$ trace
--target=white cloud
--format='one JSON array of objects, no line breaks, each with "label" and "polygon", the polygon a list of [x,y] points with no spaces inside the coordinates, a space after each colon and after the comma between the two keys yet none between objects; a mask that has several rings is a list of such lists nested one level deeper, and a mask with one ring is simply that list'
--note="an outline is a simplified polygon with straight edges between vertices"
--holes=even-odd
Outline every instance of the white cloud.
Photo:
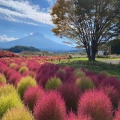
[{"label": "white cloud", "polygon": [[30,22],[22,20],[19,20],[19,18],[17,18],[9,16],[4,16],[4,18],[0,16],[0,18],[5,20],[18,23],[22,23],[30,25],[38,26],[39,25],[33,22]]},{"label": "white cloud", "polygon": [[0,39],[1,43],[3,41],[10,41],[17,40],[19,38],[9,37],[5,36],[7,35],[2,35],[1,37],[0,35]]},{"label": "white cloud", "polygon": [[[40,7],[37,5],[30,4],[28,1],[24,1],[8,0],[0,0],[0,5],[4,6],[4,9],[2,6],[0,9],[0,14],[1,14],[8,17],[8,18],[12,18],[10,19],[12,22],[12,19],[15,23],[17,20],[17,22],[21,21],[17,18],[29,19],[33,21],[42,23],[47,24],[48,24],[52,25],[51,18],[50,14],[48,13],[46,13],[42,12],[42,8],[41,10]],[[15,18],[15,22],[14,20]]]},{"label": "white cloud", "polygon": [[28,34],[31,35],[33,35],[33,33]]}]

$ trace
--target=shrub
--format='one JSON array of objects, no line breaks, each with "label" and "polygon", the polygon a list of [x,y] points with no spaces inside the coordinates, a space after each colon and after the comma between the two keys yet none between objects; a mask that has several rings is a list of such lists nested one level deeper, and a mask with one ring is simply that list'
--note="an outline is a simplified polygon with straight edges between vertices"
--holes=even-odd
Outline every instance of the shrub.
[{"label": "shrub", "polygon": [[112,86],[109,85],[105,87],[101,87],[101,88],[105,93],[106,94],[107,94],[111,101],[114,108],[117,108],[120,95],[119,94],[117,90]]},{"label": "shrub", "polygon": [[22,74],[27,71],[28,71],[28,70],[27,66],[22,66],[19,70],[20,73]]},{"label": "shrub", "polygon": [[98,75],[97,73],[97,77],[99,84],[105,79],[108,77],[108,73],[105,71],[100,72]]},{"label": "shrub", "polygon": [[8,109],[18,107],[18,108],[23,107],[23,105],[18,95],[19,94],[14,93],[16,92],[12,92],[7,95],[1,95],[0,98],[0,119],[1,119],[3,115]]},{"label": "shrub", "polygon": [[94,83],[89,77],[84,77],[86,78],[81,78],[77,79],[76,83],[82,90],[83,91],[90,89],[91,89],[95,88],[95,84]]},{"label": "shrub", "polygon": [[55,65],[50,63],[46,63],[42,65],[41,65],[37,72],[37,76],[36,77],[38,84],[43,86],[44,88],[46,84],[49,78],[50,79],[52,77],[54,77],[59,68],[58,65]]},{"label": "shrub", "polygon": [[100,83],[100,82],[97,77],[97,75],[93,75],[95,76],[90,76],[88,77],[92,80],[96,87],[98,87]]},{"label": "shrub", "polygon": [[51,91],[50,93],[46,94],[42,97],[43,98],[38,100],[36,105],[34,109],[34,115],[36,119],[37,120],[63,120],[65,116],[66,112],[65,104],[64,101],[58,93],[56,92]]},{"label": "shrub", "polygon": [[82,113],[87,115],[91,116],[93,120],[107,120],[111,119],[112,115],[112,104],[110,100],[106,94],[102,91],[99,91],[96,90],[92,91],[88,91],[83,94],[79,100],[78,107],[78,114]]},{"label": "shrub", "polygon": [[119,79],[115,78],[117,77],[112,76],[110,77],[108,77],[104,79],[101,81],[101,85],[99,86],[108,86],[108,85],[112,86],[117,90],[118,90],[119,93],[120,91],[120,83]]},{"label": "shrub", "polygon": [[93,120],[91,118],[86,116],[87,115],[81,115],[83,114],[76,116],[74,113],[70,112],[65,118],[64,120]]},{"label": "shrub", "polygon": [[28,87],[32,86],[36,86],[37,85],[36,80],[28,76],[29,77],[23,77],[19,82],[17,86],[18,93],[20,94],[21,99],[22,99],[25,91]]},{"label": "shrub", "polygon": [[106,71],[104,70],[98,73],[105,76],[105,77],[109,77],[110,75],[111,74]]},{"label": "shrub", "polygon": [[54,78],[49,79],[46,84],[45,87],[47,90],[52,89],[57,89],[60,85],[61,87],[62,83],[60,79],[56,77],[52,77]]},{"label": "shrub", "polygon": [[29,69],[30,70],[36,72],[40,67],[40,63],[37,61],[33,60],[29,60],[28,62],[27,60],[27,66]]},{"label": "shrub", "polygon": [[17,65],[16,63],[12,63],[8,66],[13,69],[18,66]]},{"label": "shrub", "polygon": [[2,87],[2,86],[7,84],[1,83],[0,83],[0,87]]},{"label": "shrub", "polygon": [[16,89],[11,85],[7,85],[9,84],[5,85],[4,85],[0,87],[0,96],[3,95],[7,95],[14,92],[17,93]]},{"label": "shrub", "polygon": [[66,79],[66,74],[65,70],[61,69],[59,69],[56,74],[56,76],[62,80],[63,81],[67,80]]},{"label": "shrub", "polygon": [[0,74],[0,83],[6,83],[6,77],[2,74]]},{"label": "shrub", "polygon": [[31,76],[32,78],[36,78],[36,73],[32,71],[27,71],[23,73],[23,76]]},{"label": "shrub", "polygon": [[86,76],[94,76],[96,74],[92,71],[86,71],[85,74],[86,72]]},{"label": "shrub", "polygon": [[24,108],[13,108],[7,111],[2,118],[2,120],[34,120],[34,118],[31,112],[30,113],[28,109],[27,111],[27,109],[23,107]]},{"label": "shrub", "polygon": [[22,77],[20,73],[15,71],[10,75],[8,82],[10,82],[8,83],[15,85],[13,86],[17,86],[17,85],[21,78]]},{"label": "shrub", "polygon": [[68,113],[70,110],[71,112],[71,110],[76,112],[77,110],[77,106],[78,100],[80,96],[81,92],[81,90],[77,85],[70,83],[71,84],[67,83],[64,83],[58,90],[62,96],[64,98]]},{"label": "shrub", "polygon": [[2,72],[5,76],[7,80],[11,74],[13,70],[7,67],[5,67],[6,68],[3,68]]},{"label": "shrub", "polygon": [[43,89],[42,88],[38,86],[33,86],[35,87],[30,87],[25,91],[24,95],[23,99],[24,97],[24,101],[25,105],[29,107],[29,109],[33,111],[33,109],[35,105],[37,100],[41,98],[41,97],[44,93]]},{"label": "shrub", "polygon": [[120,120],[120,110],[118,111],[116,111],[115,116],[113,119],[114,120]]},{"label": "shrub", "polygon": [[74,83],[76,79],[76,78],[73,72],[74,72],[74,68],[69,67],[71,66],[66,66],[64,69],[66,73],[66,77],[65,75],[66,78],[64,82],[66,82],[71,83],[69,82]]},{"label": "shrub", "polygon": [[75,69],[74,72],[75,76],[78,78],[82,78],[86,76],[85,72],[84,72],[79,69]]}]

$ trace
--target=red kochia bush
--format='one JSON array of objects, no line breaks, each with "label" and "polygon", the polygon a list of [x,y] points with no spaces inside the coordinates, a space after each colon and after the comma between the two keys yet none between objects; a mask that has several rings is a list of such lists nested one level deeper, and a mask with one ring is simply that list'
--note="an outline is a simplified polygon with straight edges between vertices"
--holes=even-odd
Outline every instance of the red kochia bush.
[{"label": "red kochia bush", "polygon": [[112,86],[109,85],[107,86],[99,88],[102,89],[105,93],[106,94],[107,94],[111,101],[114,108],[117,108],[120,95],[119,94],[117,90]]},{"label": "red kochia bush", "polygon": [[79,101],[78,106],[78,114],[82,113],[87,115],[91,116],[93,120],[110,120],[112,116],[112,104],[110,100],[106,94],[102,91],[95,90],[93,91],[88,91],[82,95]]},{"label": "red kochia bush", "polygon": [[116,111],[115,116],[113,120],[120,120],[120,110],[118,111]]},{"label": "red kochia bush", "polygon": [[38,84],[43,86],[44,87],[48,80],[49,79],[52,77],[54,77],[59,68],[58,65],[50,64],[51,63],[46,63],[42,65],[41,65],[37,72],[36,77]]},{"label": "red kochia bush", "polygon": [[71,113],[66,116],[64,120],[93,120],[91,118],[86,116],[87,115],[80,115],[76,116],[75,114],[71,112]]},{"label": "red kochia bush", "polygon": [[44,96],[42,98],[38,100],[34,109],[34,115],[36,119],[37,120],[63,120],[66,114],[66,110],[64,101],[58,93],[54,91],[50,91],[49,93],[44,94]]},{"label": "red kochia bush", "polygon": [[120,81],[118,80],[119,79],[113,76],[109,77],[107,77],[107,78],[102,80],[101,85],[104,86],[111,85],[112,86],[120,92]]},{"label": "red kochia bush", "polygon": [[43,89],[39,86],[32,86],[34,87],[30,87],[25,91],[23,99],[24,99],[25,106],[26,104],[30,109],[31,110],[33,111],[33,109],[38,99],[40,99],[44,93]]},{"label": "red kochia bush", "polygon": [[32,71],[25,71],[23,74],[23,76],[31,76],[32,78],[36,78],[36,73]]},{"label": "red kochia bush", "polygon": [[12,73],[10,76],[8,81],[9,83],[15,85],[13,86],[17,86],[17,85],[21,78],[22,77],[20,73],[15,71],[13,72]]},{"label": "red kochia bush", "polygon": [[62,85],[58,90],[61,94],[65,101],[67,109],[67,111],[71,111],[71,110],[76,112],[77,110],[77,106],[78,100],[80,96],[81,92],[81,89],[76,85],[72,83],[68,84],[70,83],[66,83]]}]

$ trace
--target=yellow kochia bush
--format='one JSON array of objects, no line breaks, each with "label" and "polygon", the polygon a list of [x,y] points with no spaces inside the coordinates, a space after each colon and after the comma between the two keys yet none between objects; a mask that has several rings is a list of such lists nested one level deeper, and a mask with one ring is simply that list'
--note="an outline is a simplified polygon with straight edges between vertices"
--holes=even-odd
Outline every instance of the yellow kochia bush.
[{"label": "yellow kochia bush", "polygon": [[0,83],[6,83],[6,77],[4,76],[5,75],[0,73]]},{"label": "yellow kochia bush", "polygon": [[18,93],[19,93],[22,100],[24,93],[27,88],[33,86],[37,86],[37,83],[35,79],[29,76],[25,77],[23,77],[19,82],[17,86]]},{"label": "yellow kochia bush", "polygon": [[0,99],[0,119],[1,119],[3,115],[7,110],[13,108],[17,108],[15,107],[19,108],[23,107],[22,101],[21,100],[18,94],[16,94],[18,93],[14,91],[12,92],[11,92],[7,94],[5,93],[6,94],[1,94]]},{"label": "yellow kochia bush", "polygon": [[22,74],[27,71],[29,70],[27,66],[22,66],[19,70],[20,73]]},{"label": "yellow kochia bush", "polygon": [[17,94],[18,94],[17,91],[13,85],[12,85],[6,84],[8,85],[4,85],[0,87],[0,96],[3,95],[7,95],[14,92]]},{"label": "yellow kochia bush", "polygon": [[20,108],[14,108],[7,111],[4,115],[2,119],[3,120],[35,120],[32,114],[29,110],[24,107],[22,108],[18,109]]},{"label": "yellow kochia bush", "polygon": [[17,66],[17,64],[16,63],[12,63],[8,66],[13,69],[13,68]]}]

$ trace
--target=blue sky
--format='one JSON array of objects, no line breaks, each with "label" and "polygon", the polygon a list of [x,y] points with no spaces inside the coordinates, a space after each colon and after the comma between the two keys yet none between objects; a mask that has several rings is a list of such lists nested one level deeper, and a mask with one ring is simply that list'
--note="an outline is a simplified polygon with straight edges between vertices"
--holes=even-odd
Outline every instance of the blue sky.
[{"label": "blue sky", "polygon": [[10,41],[27,36],[28,35],[37,32],[39,32],[43,34],[49,38],[57,42],[61,43],[65,40],[62,40],[54,35],[51,31],[52,28],[54,27],[51,21],[50,11],[56,0],[0,0],[0,41]]}]

